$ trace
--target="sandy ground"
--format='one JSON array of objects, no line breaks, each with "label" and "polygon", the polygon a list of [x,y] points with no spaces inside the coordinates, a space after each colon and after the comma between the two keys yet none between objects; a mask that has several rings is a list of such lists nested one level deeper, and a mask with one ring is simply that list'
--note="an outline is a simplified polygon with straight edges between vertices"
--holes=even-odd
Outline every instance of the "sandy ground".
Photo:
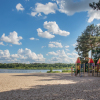
[{"label": "sandy ground", "polygon": [[71,74],[61,73],[50,74],[46,73],[26,73],[22,74],[16,73],[0,73],[0,100],[100,100],[100,77],[82,77],[76,76],[78,77],[73,76],[72,78]]}]

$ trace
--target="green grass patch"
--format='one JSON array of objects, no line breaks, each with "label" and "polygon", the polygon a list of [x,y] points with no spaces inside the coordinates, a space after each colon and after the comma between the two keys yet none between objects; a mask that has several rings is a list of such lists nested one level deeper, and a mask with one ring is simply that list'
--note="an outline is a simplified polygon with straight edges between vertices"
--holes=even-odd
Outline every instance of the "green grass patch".
[{"label": "green grass patch", "polygon": [[71,72],[71,70],[62,70],[62,73],[67,72]]},{"label": "green grass patch", "polygon": [[47,73],[62,73],[59,71],[47,71]]}]

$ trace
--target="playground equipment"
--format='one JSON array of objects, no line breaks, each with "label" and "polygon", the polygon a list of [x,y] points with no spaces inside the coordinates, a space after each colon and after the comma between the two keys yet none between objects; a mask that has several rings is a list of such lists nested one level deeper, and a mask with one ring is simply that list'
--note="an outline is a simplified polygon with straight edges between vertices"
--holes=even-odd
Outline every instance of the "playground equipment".
[{"label": "playground equipment", "polygon": [[100,75],[100,57],[97,63],[98,65],[96,67],[97,75],[97,77],[99,73]]},{"label": "playground equipment", "polygon": [[93,77],[94,75],[95,77],[95,64],[92,58],[90,58],[88,62],[88,75],[89,77],[91,72]]},{"label": "playground equipment", "polygon": [[[85,76],[85,74],[87,74],[87,76],[90,76],[92,73],[92,76],[95,76],[95,71],[96,69],[95,64],[92,58],[89,58],[89,60],[87,64],[83,63],[85,64],[81,64],[81,62],[79,58],[80,57],[78,57],[75,64],[75,70],[73,72],[73,67],[71,67],[71,75],[72,77],[74,72],[76,77],[79,73],[79,76]],[[96,71],[99,72],[100,72],[100,62],[100,58],[98,61],[99,67],[96,68],[99,69],[99,70]],[[87,72],[88,73],[86,73],[86,72]]]}]

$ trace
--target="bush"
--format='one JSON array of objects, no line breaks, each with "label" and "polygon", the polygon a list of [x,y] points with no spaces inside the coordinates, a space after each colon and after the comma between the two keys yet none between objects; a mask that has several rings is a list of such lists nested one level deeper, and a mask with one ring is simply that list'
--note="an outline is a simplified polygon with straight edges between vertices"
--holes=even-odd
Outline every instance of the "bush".
[{"label": "bush", "polygon": [[53,70],[52,66],[50,69],[50,72],[54,71]]}]

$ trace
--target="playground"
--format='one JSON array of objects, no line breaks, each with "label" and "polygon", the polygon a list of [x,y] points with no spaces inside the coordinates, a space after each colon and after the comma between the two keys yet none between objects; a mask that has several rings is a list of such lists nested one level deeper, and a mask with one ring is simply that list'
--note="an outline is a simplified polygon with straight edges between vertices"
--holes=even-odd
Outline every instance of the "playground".
[{"label": "playground", "polygon": [[88,63],[84,63],[82,64],[79,57],[78,57],[75,64],[75,68],[74,70],[72,66],[71,69],[71,76],[81,76],[79,77],[86,76],[95,76],[93,77],[98,76],[100,76],[100,57],[97,63],[96,65],[91,57],[90,59],[89,57],[89,59]]}]

